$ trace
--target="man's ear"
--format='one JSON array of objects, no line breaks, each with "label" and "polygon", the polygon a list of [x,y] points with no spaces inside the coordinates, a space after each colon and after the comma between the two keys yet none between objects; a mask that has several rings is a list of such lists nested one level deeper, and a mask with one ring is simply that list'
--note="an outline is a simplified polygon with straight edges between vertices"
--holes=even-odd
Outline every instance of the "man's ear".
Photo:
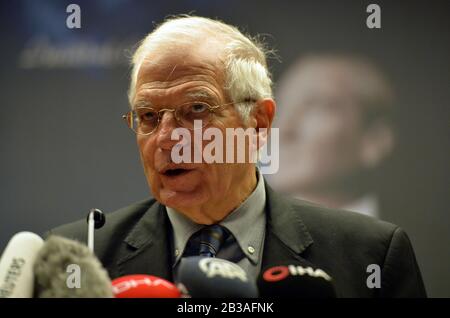
[{"label": "man's ear", "polygon": [[368,128],[363,137],[361,147],[361,152],[360,152],[362,164],[368,168],[373,168],[379,165],[392,151],[395,145],[395,139],[394,134],[390,126],[386,123],[381,121],[373,124]]},{"label": "man's ear", "polygon": [[276,112],[276,104],[274,100],[270,98],[265,98],[257,101],[254,113],[253,113],[256,120],[256,129],[261,128],[265,128],[270,129]]},{"label": "man's ear", "polygon": [[251,118],[251,127],[254,127],[256,129],[257,137],[257,143],[258,144],[254,145],[255,149],[261,149],[267,142],[270,131],[276,111],[276,105],[275,101],[271,98],[265,98],[257,101],[253,112]]}]

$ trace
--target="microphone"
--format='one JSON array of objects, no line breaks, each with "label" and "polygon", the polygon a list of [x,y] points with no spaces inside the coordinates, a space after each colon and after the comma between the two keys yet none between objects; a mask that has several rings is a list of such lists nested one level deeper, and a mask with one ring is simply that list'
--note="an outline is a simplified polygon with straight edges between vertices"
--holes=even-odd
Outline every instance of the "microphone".
[{"label": "microphone", "polygon": [[255,298],[259,295],[257,289],[255,282],[249,278],[246,272],[236,264],[224,259],[194,256],[190,257],[182,258],[178,270],[179,288],[187,293],[193,298],[228,298],[232,297]]},{"label": "microphone", "polygon": [[88,243],[88,247],[93,253],[94,251],[94,230],[97,229],[102,228],[105,223],[105,216],[101,210],[97,209],[91,209],[87,216],[88,230],[88,237],[87,241]]},{"label": "microphone", "polygon": [[98,259],[95,256],[86,246],[78,242],[57,236],[50,236],[45,243],[38,254],[34,265],[35,283],[35,297],[40,298],[94,298],[98,297],[109,298],[113,297],[110,278]]},{"label": "microphone", "polygon": [[172,283],[164,279],[155,276],[138,274],[140,275],[129,275],[117,278],[112,281],[112,286],[113,293],[116,298],[181,298],[181,291]]},{"label": "microphone", "polygon": [[298,265],[286,265],[274,266],[264,270],[259,277],[257,282],[261,297],[278,297],[301,298],[336,298],[336,293],[333,285],[333,281],[331,277],[321,269],[313,269],[311,266],[305,267]]},{"label": "microphone", "polygon": [[44,244],[42,238],[35,234],[30,232],[19,232],[12,237],[6,247],[0,259],[0,298],[30,298],[33,296],[34,284],[33,266],[39,251]]}]

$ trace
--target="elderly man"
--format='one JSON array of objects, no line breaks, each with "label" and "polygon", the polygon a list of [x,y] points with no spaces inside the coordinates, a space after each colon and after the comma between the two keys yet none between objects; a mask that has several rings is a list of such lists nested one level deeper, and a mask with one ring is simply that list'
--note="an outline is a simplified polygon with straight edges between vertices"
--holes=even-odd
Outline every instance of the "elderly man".
[{"label": "elderly man", "polygon": [[[349,212],[341,213],[282,197],[273,192],[251,160],[238,163],[224,162],[176,163],[173,156],[178,140],[172,137],[175,129],[186,128],[193,134],[199,129],[215,128],[224,133],[230,128],[253,128],[260,131],[271,127],[275,112],[275,103],[271,96],[271,84],[264,49],[233,27],[212,19],[184,16],[166,21],[144,39],[134,55],[129,98],[132,110],[124,117],[135,132],[145,174],[154,199],[149,199],[129,206],[108,215],[106,225],[96,233],[96,253],[112,278],[130,274],[149,274],[176,281],[177,267],[183,257],[197,255],[224,258],[236,263],[256,278],[265,267],[281,264],[307,262],[321,268],[333,277],[337,295],[344,297],[420,297],[426,294],[412,248],[404,231],[394,225]],[[86,237],[85,220],[54,229],[53,233],[84,241]],[[367,287],[367,267],[372,264],[381,266],[381,285],[374,289]],[[258,147],[264,142],[264,134],[257,133]],[[183,152],[197,146],[185,142]],[[208,146],[209,140],[203,140],[200,149]],[[201,126],[195,127],[195,119],[201,120]],[[238,150],[234,148],[224,147],[226,152]],[[216,243],[205,244],[212,238]],[[253,150],[246,146],[246,154]]]}]

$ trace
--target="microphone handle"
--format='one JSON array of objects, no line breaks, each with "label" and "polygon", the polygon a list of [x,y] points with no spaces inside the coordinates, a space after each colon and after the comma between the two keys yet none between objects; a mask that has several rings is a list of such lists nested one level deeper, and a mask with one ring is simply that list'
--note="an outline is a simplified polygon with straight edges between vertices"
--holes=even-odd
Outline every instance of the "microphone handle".
[{"label": "microphone handle", "polygon": [[93,210],[91,210],[89,214],[88,221],[88,238],[87,243],[89,249],[93,254],[94,252],[94,238],[95,224],[94,215],[95,211]]},{"label": "microphone handle", "polygon": [[98,229],[104,226],[105,222],[105,216],[101,210],[94,208],[92,209],[91,209],[87,216],[88,231],[87,244],[89,249],[93,254],[94,252],[94,235],[95,229]]}]

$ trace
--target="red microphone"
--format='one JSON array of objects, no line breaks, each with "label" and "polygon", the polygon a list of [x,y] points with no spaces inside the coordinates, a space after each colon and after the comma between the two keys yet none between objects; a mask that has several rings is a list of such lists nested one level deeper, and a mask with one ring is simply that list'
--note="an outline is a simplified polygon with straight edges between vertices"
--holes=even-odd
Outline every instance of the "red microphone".
[{"label": "red microphone", "polygon": [[112,283],[113,293],[116,298],[181,298],[181,291],[172,283],[164,279],[149,275],[127,275],[113,280]]}]

